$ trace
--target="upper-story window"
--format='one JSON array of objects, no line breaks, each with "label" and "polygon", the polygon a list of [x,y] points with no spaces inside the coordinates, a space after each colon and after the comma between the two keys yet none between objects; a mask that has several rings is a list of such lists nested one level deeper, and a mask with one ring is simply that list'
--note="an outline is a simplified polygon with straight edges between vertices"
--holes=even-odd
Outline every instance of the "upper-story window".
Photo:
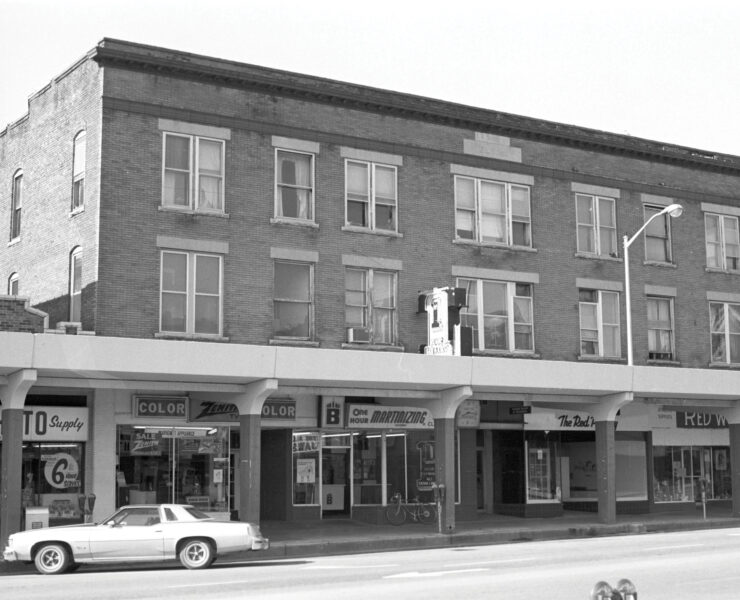
[{"label": "upper-story window", "polygon": [[648,339],[648,358],[654,360],[675,360],[674,333],[673,308],[673,299],[664,297],[647,297]]},{"label": "upper-story window", "polygon": [[581,356],[608,357],[621,357],[619,302],[619,293],[610,291],[589,289],[579,289],[579,298]]},{"label": "upper-story window", "polygon": [[82,277],[82,248],[78,247],[70,253],[69,276],[69,321],[74,322],[81,322]]},{"label": "upper-story window", "polygon": [[723,363],[740,363],[740,304],[725,302],[710,302],[710,322],[712,362]]},{"label": "upper-story window", "polygon": [[294,219],[304,221],[314,221],[314,154],[276,149],[276,168],[275,177],[276,183],[275,216],[279,218]]},{"label": "upper-story window", "polygon": [[576,193],[577,241],[577,252],[599,256],[605,256],[617,257],[617,236],[614,198],[582,193]]},{"label": "upper-story window", "polygon": [[73,156],[73,172],[72,193],[71,210],[74,211],[84,207],[84,193],[85,181],[86,159],[86,132],[81,130],[74,139]]},{"label": "upper-story window", "polygon": [[224,158],[225,144],[223,140],[215,139],[194,135],[164,132],[163,186],[163,206],[169,208],[185,209],[202,212],[224,213]]},{"label": "upper-story window", "polygon": [[346,268],[345,277],[345,326],[347,330],[347,341],[389,345],[395,344],[397,337],[397,324],[396,273],[367,268]]},{"label": "upper-story window", "polygon": [[11,194],[10,219],[10,234],[9,238],[11,241],[20,237],[21,227],[22,195],[23,197],[23,173],[19,170],[13,175]]},{"label": "upper-story window", "polygon": [[274,311],[273,330],[275,338],[287,338],[305,340],[311,339],[313,328],[313,264],[292,261],[276,260],[274,264],[274,296],[273,303]]},{"label": "upper-story window", "polygon": [[461,311],[461,325],[471,327],[473,332],[473,350],[499,350],[532,352],[534,348],[533,333],[532,283],[526,283],[495,281],[476,279],[458,278],[456,286],[466,288],[468,306]]},{"label": "upper-story window", "polygon": [[12,273],[8,279],[7,292],[8,296],[17,296],[19,293],[19,277],[18,273]]},{"label": "upper-story window", "polygon": [[[670,223],[671,220],[668,214],[663,214],[653,219],[649,224],[645,230],[645,260],[649,262],[668,263],[672,263],[672,251]],[[644,218],[646,222],[658,213],[666,208],[663,206],[654,206],[644,205]]]},{"label": "upper-story window", "polygon": [[530,186],[513,183],[501,182],[456,175],[455,180],[455,206],[456,238],[464,240],[471,240],[484,244],[532,247],[530,204]]},{"label": "upper-story window", "polygon": [[346,225],[380,231],[397,232],[397,170],[395,166],[355,160],[346,160]]},{"label": "upper-story window", "polygon": [[737,216],[705,213],[705,227],[707,267],[732,272],[740,272],[740,240]]},{"label": "upper-story window", "polygon": [[160,332],[167,333],[205,335],[220,335],[222,330],[222,257],[218,255],[181,251],[168,251],[162,251],[161,265]]}]

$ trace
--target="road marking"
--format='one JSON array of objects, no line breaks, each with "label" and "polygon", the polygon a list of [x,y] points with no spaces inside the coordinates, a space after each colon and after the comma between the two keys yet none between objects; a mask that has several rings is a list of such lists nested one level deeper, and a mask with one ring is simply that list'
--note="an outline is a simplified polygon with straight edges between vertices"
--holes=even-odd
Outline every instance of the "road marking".
[{"label": "road marking", "polygon": [[396,567],[399,565],[397,564],[387,564],[365,565],[313,565],[305,566],[300,569],[305,570],[324,570],[347,569],[356,569],[360,568],[364,569],[371,568],[389,568]]},{"label": "road marking", "polygon": [[174,585],[166,586],[170,589],[184,588],[199,587],[203,587],[207,586],[212,587],[215,585],[243,585],[247,584],[250,580],[242,580],[224,581],[218,580],[204,583],[193,583],[178,585]]},{"label": "road marking", "polygon": [[494,560],[473,562],[457,563],[445,565],[446,566],[465,566],[484,565],[507,564],[509,563],[524,562],[539,560],[535,558],[518,558],[516,559],[510,559]]},{"label": "road marking", "polygon": [[649,547],[642,549],[646,551],[650,551],[673,550],[678,549],[693,548],[702,547],[706,544],[699,543],[701,544],[693,544],[675,545],[667,546]]},{"label": "road marking", "polygon": [[488,571],[486,568],[479,568],[475,569],[465,569],[431,572],[425,572],[421,573],[417,571],[385,576],[383,577],[384,579],[395,578],[424,578],[437,577],[454,574],[475,572]]}]

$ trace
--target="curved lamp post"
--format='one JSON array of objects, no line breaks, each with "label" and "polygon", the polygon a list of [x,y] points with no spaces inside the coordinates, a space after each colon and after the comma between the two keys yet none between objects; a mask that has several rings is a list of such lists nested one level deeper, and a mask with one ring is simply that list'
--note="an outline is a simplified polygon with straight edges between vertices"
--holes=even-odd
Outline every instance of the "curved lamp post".
[{"label": "curved lamp post", "polygon": [[633,356],[632,335],[630,285],[629,272],[629,247],[654,219],[665,214],[669,214],[673,218],[678,217],[683,213],[683,207],[679,204],[674,203],[664,208],[659,212],[651,216],[630,239],[626,233],[623,237],[625,284],[626,317],[627,331],[627,355],[629,367],[633,365]]}]

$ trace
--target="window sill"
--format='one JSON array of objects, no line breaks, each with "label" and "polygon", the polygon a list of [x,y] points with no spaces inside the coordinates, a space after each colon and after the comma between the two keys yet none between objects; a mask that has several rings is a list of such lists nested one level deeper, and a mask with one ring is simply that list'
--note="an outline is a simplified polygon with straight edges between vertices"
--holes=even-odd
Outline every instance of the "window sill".
[{"label": "window sill", "polygon": [[79,206],[81,207],[76,208],[71,211],[70,212],[70,218],[74,217],[80,214],[85,212],[85,207],[83,206]]},{"label": "window sill", "polygon": [[393,352],[404,352],[405,348],[402,346],[386,345],[367,343],[356,343],[344,342],[340,345],[342,349],[360,350]]},{"label": "window sill", "polygon": [[158,332],[153,335],[157,339],[183,340],[194,341],[205,341],[224,342],[228,342],[230,338],[215,334],[198,334],[188,333],[166,332]]},{"label": "window sill", "polygon": [[600,260],[621,263],[624,261],[621,257],[606,256],[598,254],[594,254],[579,252],[577,252],[573,255],[577,258],[582,258],[592,260]]},{"label": "window sill", "polygon": [[619,364],[627,364],[627,359],[620,357],[606,357],[591,355],[578,355],[577,360],[584,362],[604,363]]},{"label": "window sill", "polygon": [[188,208],[184,208],[164,206],[160,205],[157,209],[161,212],[189,215],[195,217],[214,217],[219,218],[228,219],[231,217],[228,213],[216,211],[212,211],[196,210]]},{"label": "window sill", "polygon": [[305,227],[318,229],[319,225],[314,221],[300,219],[296,219],[285,217],[274,217],[270,219],[270,224],[277,225],[287,225],[297,227]]},{"label": "window sill", "polygon": [[269,345],[282,346],[309,347],[313,347],[316,348],[320,347],[320,342],[316,341],[308,340],[285,338],[274,338],[269,340]]},{"label": "window sill", "polygon": [[644,261],[643,264],[645,266],[653,266],[662,268],[677,269],[677,265],[674,263],[669,263],[654,261]]},{"label": "window sill", "polygon": [[473,356],[491,357],[514,358],[541,359],[541,355],[538,353],[530,351],[520,351],[498,350],[473,350]]},{"label": "window sill", "polygon": [[10,247],[19,243],[20,243],[21,239],[20,237],[17,237],[12,239],[7,243],[8,248],[9,247]]},{"label": "window sill", "polygon": [[740,363],[724,363],[710,362],[708,367],[714,369],[726,369],[731,370],[740,369]]},{"label": "window sill", "polygon": [[710,273],[716,273],[730,275],[740,275],[740,271],[733,271],[722,269],[710,267],[705,267],[705,272]]},{"label": "window sill", "polygon": [[340,229],[346,232],[361,233],[381,236],[399,238],[403,238],[403,234],[395,231],[382,230],[356,226],[345,225]]},{"label": "window sill", "polygon": [[680,361],[674,360],[650,359],[648,359],[646,364],[654,366],[667,366],[680,367],[681,365]]},{"label": "window sill", "polygon": [[453,244],[464,246],[470,246],[478,248],[483,248],[495,250],[504,250],[516,252],[523,252],[538,253],[537,249],[529,246],[483,243],[473,240],[469,240],[457,238],[453,240]]}]

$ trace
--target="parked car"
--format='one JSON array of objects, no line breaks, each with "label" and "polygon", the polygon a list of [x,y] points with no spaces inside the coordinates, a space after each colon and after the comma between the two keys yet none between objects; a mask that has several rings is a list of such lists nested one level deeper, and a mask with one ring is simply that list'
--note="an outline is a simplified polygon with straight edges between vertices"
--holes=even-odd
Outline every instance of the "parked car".
[{"label": "parked car", "polygon": [[218,555],[243,551],[269,549],[269,540],[262,536],[259,526],[251,523],[234,521],[218,521],[190,505],[164,504],[160,505],[133,505],[123,507],[101,523],[34,529],[12,534],[3,553],[5,561],[33,562],[41,574],[58,574],[75,569],[82,564],[99,564],[117,562],[151,562],[178,559],[187,569],[200,569],[209,567]]}]

